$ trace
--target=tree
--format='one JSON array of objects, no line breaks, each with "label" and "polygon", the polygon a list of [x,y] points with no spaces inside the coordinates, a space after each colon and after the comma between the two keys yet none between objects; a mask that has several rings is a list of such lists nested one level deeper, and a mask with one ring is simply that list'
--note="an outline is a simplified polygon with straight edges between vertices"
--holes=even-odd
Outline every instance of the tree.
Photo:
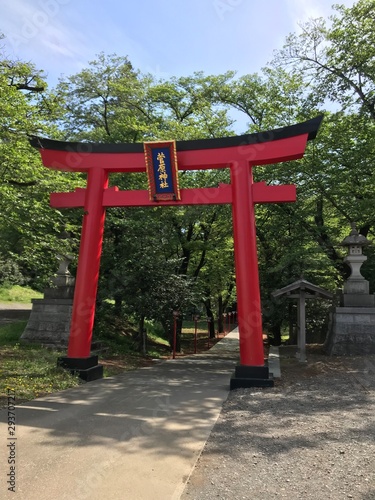
[{"label": "tree", "polygon": [[178,272],[181,266],[180,260],[169,254],[169,246],[165,240],[166,232],[160,213],[160,209],[114,209],[122,213],[122,218],[112,217],[106,227],[102,261],[101,281],[99,289],[101,298],[113,298],[115,302],[115,314],[120,315],[126,314],[138,322],[138,337],[140,350],[145,354],[147,337],[144,327],[145,319],[154,320],[163,325],[166,338],[171,341],[172,316],[173,310],[184,311],[189,304],[195,301],[195,282]]},{"label": "tree", "polygon": [[247,133],[264,131],[283,126],[287,126],[306,119],[314,108],[316,100],[306,92],[306,86],[300,76],[295,73],[291,74],[281,68],[268,67],[263,69],[261,74],[248,74],[235,79],[235,73],[227,73],[227,79],[213,84],[213,100],[229,109],[233,108],[238,111],[244,113],[249,120]]},{"label": "tree", "polygon": [[[58,94],[65,98],[67,113],[60,126],[69,138],[106,142],[133,141],[174,138],[179,139],[210,137],[229,133],[230,122],[224,109],[212,107],[210,86],[215,77],[205,77],[201,72],[189,77],[156,82],[134,70],[128,59],[101,54],[87,69],[59,83]],[[159,275],[156,268],[163,269],[165,283],[176,283],[160,303],[179,297],[179,304],[192,302],[188,289],[197,280],[214,240],[218,208],[210,207],[203,210],[198,207],[179,207],[174,209],[165,209],[156,213],[152,210],[110,210],[107,215],[106,230],[106,239],[112,243],[108,246],[105,242],[101,284],[102,291],[115,299],[115,312],[120,314],[123,306],[129,311],[130,304],[142,325],[145,317],[150,318],[156,310],[164,310],[164,315],[171,316],[164,307],[158,308],[154,298],[154,289],[161,289],[161,282],[153,279]],[[213,171],[209,172],[186,172],[180,175],[180,187],[205,186],[215,186],[224,180],[228,180],[228,173]],[[111,182],[122,188],[146,188],[146,174],[124,175],[111,175]],[[135,283],[146,288],[134,293]],[[115,263],[116,277],[114,281],[111,263]],[[120,283],[127,283],[130,295]],[[163,318],[164,327],[169,328],[168,322]],[[134,260],[141,262],[140,266],[134,265]],[[205,303],[209,304],[210,298],[206,296]],[[126,223],[122,218],[126,212]],[[189,300],[181,299],[184,294]]]},{"label": "tree", "polygon": [[49,134],[55,129],[47,122],[55,116],[56,109],[53,95],[48,93],[43,74],[30,63],[14,62],[2,56],[0,60],[0,181],[0,257],[18,266],[29,284],[38,288],[45,286],[56,266],[56,254],[66,251],[66,243],[58,237],[67,222],[61,212],[50,209],[48,199],[50,191],[65,189],[72,177],[66,174],[51,172],[42,166],[39,153],[30,147],[28,140],[30,134]]},{"label": "tree", "polygon": [[[254,169],[255,180],[265,180],[268,184],[294,182],[297,186],[298,200],[297,204],[257,207],[257,227],[262,295],[264,308],[263,320],[270,330],[277,334],[286,315],[270,301],[270,293],[275,289],[299,278],[301,274],[322,286],[334,290],[346,275],[346,267],[343,263],[343,253],[339,245],[352,219],[358,221],[361,233],[366,235],[373,230],[373,190],[374,182],[371,165],[373,156],[374,132],[371,120],[374,116],[374,33],[372,29],[375,9],[374,1],[361,0],[351,9],[336,5],[337,16],[332,18],[330,27],[324,20],[313,20],[303,26],[301,34],[290,34],[282,51],[278,53],[273,65],[263,70],[262,75],[248,75],[225,83],[215,91],[219,101],[244,113],[249,117],[249,131],[266,130],[304,120],[319,113],[329,99],[342,108],[336,113],[326,113],[322,128],[314,142],[309,144],[303,160]],[[372,274],[372,266],[368,265],[366,272]]]},{"label": "tree", "polygon": [[231,129],[232,121],[219,101],[215,97],[216,89],[227,81],[232,73],[216,76],[206,76],[201,72],[196,72],[193,76],[177,78],[173,77],[168,81],[157,82],[150,88],[149,97],[156,107],[160,117],[159,124],[159,134],[165,139],[185,140],[227,136],[232,133]]},{"label": "tree", "polygon": [[65,112],[59,121],[60,128],[64,130],[65,138],[71,140],[88,140],[94,142],[141,142],[147,134],[152,134],[153,127],[157,124],[157,118],[153,113],[152,104],[148,98],[148,91],[151,81],[151,77],[143,76],[134,69],[127,57],[122,57],[100,53],[95,60],[91,61],[88,67],[77,74],[61,80],[57,87],[57,95],[65,104]]},{"label": "tree", "polygon": [[351,9],[338,4],[333,7],[339,14],[331,17],[331,25],[327,26],[326,21],[322,18],[312,20],[301,26],[301,34],[291,34],[287,39],[283,49],[277,54],[276,63],[283,66],[291,66],[296,71],[301,72],[306,79],[313,82],[316,86],[315,93],[321,96],[322,100],[327,99],[340,104],[343,110],[356,109],[375,120],[375,33],[373,28],[375,21],[375,0],[359,0]]}]

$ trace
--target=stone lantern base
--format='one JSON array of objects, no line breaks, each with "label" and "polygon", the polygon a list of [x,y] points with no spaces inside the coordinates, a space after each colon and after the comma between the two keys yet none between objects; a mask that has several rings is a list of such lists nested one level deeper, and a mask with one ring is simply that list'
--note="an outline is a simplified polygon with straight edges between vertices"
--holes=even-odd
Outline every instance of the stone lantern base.
[{"label": "stone lantern base", "polygon": [[30,343],[42,344],[47,347],[66,349],[68,344],[72,311],[73,299],[32,299],[32,310],[26,327],[21,337],[21,340]]},{"label": "stone lantern base", "polygon": [[343,292],[340,299],[341,304],[345,307],[358,307],[375,308],[375,296],[369,294],[369,282],[362,277],[354,279],[353,280],[352,276],[344,283]]},{"label": "stone lantern base", "polygon": [[66,349],[68,344],[72,311],[74,288],[74,278],[70,275],[59,275],[52,280],[56,286],[45,290],[43,299],[32,299],[32,308],[27,325],[21,337],[23,342],[42,344],[47,347],[58,349]]},{"label": "stone lantern base", "polygon": [[[331,314],[329,332],[326,340],[325,347],[326,352],[331,355],[358,355],[371,354],[375,353],[375,307],[335,307]],[[375,297],[368,296],[372,299]]]}]

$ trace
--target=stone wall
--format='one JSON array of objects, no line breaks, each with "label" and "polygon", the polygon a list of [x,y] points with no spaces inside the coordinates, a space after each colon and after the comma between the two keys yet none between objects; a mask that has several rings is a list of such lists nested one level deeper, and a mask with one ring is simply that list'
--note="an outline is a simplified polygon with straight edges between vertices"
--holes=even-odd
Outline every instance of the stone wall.
[{"label": "stone wall", "polygon": [[326,352],[332,355],[358,355],[375,353],[375,308],[359,307],[335,307],[331,314],[329,332],[325,345]]},{"label": "stone wall", "polygon": [[73,299],[61,299],[46,298],[42,299],[32,299],[33,306],[27,326],[21,337],[21,340],[32,343],[36,343],[57,348],[66,348],[68,344],[72,311]]}]

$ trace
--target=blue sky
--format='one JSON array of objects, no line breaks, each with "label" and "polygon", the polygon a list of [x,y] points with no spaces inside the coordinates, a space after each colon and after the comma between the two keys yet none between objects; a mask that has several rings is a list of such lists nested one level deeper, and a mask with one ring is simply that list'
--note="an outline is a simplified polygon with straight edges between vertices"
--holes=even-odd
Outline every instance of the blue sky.
[{"label": "blue sky", "polygon": [[[281,47],[288,33],[298,30],[298,23],[313,17],[328,17],[332,12],[331,5],[336,2],[329,0],[229,0],[138,0],[130,2],[122,0],[108,0],[99,2],[94,0],[13,0],[3,3],[0,9],[0,29],[7,37],[3,44],[8,58],[30,61],[46,72],[49,84],[54,85],[60,75],[68,76],[79,71],[100,52],[128,56],[134,67],[145,73],[151,73],[161,78],[191,74],[195,71],[203,71],[207,74],[216,74],[235,69],[239,75],[260,71],[272,58],[273,51]],[[354,0],[343,0],[339,2],[351,7]]]}]

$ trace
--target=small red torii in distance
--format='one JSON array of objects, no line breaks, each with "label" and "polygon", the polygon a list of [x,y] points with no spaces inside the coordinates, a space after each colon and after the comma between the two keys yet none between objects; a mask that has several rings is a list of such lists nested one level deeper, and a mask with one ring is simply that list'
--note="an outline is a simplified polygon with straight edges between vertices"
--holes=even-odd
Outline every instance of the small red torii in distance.
[{"label": "small red torii in distance", "polygon": [[269,186],[262,182],[253,183],[252,167],[298,159],[303,157],[308,140],[315,138],[323,117],[319,116],[306,122],[266,132],[232,137],[186,141],[176,141],[178,170],[190,170],[230,168],[231,184],[221,184],[216,188],[181,189],[181,200],[150,201],[148,190],[119,191],[116,187],[108,188],[108,177],[111,172],[146,172],[145,156],[142,143],[126,144],[102,144],[63,142],[34,137],[30,141],[33,147],[39,148],[44,166],[54,169],[87,173],[87,187],[70,193],[51,193],[51,206],[55,208],[84,207],[84,212],[68,350],[64,363],[68,368],[76,370],[87,380],[99,378],[102,372],[96,356],[90,356],[92,335],[106,208],[112,207],[138,206],[232,204],[239,334],[240,338],[240,363],[231,382],[231,388],[238,387],[272,385],[264,359],[254,204],[292,202],[296,200],[296,189],[294,185]]}]

